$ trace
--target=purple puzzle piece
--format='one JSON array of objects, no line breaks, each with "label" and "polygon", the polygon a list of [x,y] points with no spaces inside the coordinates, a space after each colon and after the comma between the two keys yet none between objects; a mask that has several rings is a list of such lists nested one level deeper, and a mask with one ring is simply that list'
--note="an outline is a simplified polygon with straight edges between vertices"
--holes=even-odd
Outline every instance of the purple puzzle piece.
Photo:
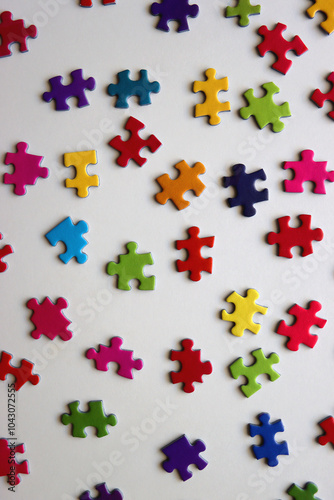
[{"label": "purple puzzle piece", "polygon": [[202,440],[196,440],[192,445],[186,436],[183,435],[160,450],[169,458],[162,463],[162,465],[165,471],[170,473],[177,468],[183,482],[191,478],[193,474],[188,470],[188,466],[192,464],[196,465],[199,470],[204,469],[208,464],[208,462],[201,458],[199,454],[207,448]]},{"label": "purple puzzle piece", "polygon": [[[123,496],[120,490],[116,489],[112,490],[112,492],[109,491],[106,485],[106,483],[100,483],[95,486],[95,488],[98,492],[99,493],[98,497],[94,497],[95,499],[104,500],[122,500]],[[93,499],[90,495],[89,491],[87,491],[80,495],[79,500],[93,500]]]},{"label": "purple puzzle piece", "polygon": [[70,110],[70,106],[67,104],[67,100],[71,97],[76,97],[78,101],[77,106],[80,108],[89,105],[88,101],[85,94],[85,90],[94,90],[96,83],[94,78],[90,77],[86,80],[83,78],[82,69],[78,69],[71,72],[72,82],[67,85],[62,84],[63,76],[56,76],[48,80],[51,87],[51,92],[45,92],[42,97],[44,101],[49,102],[54,99],[56,103],[56,111]]},{"label": "purple puzzle piece", "polygon": [[156,27],[157,29],[168,32],[169,31],[168,22],[172,20],[177,21],[179,24],[177,31],[178,32],[188,31],[189,29],[187,18],[188,16],[193,18],[197,16],[199,12],[199,8],[197,4],[189,5],[189,0],[161,0],[161,3],[154,2],[151,6],[151,11],[152,15],[161,17]]}]

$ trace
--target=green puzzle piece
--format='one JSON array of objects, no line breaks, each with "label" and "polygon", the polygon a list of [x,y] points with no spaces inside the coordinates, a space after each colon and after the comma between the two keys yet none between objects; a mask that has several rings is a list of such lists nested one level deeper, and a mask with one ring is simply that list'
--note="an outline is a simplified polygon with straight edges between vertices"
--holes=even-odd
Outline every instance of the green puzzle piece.
[{"label": "green puzzle piece", "polygon": [[146,277],[143,272],[144,265],[152,265],[154,262],[151,253],[139,254],[136,252],[138,245],[134,242],[129,242],[126,246],[128,253],[119,256],[119,263],[109,262],[107,268],[107,273],[112,276],[114,275],[118,275],[118,288],[124,290],[131,290],[129,283],[132,279],[136,279],[140,282],[139,289],[142,290],[154,290],[155,286],[155,276]]},{"label": "green puzzle piece", "polygon": [[114,426],[117,424],[117,420],[116,416],[112,414],[105,416],[102,400],[92,401],[88,402],[89,411],[83,412],[79,410],[80,401],[75,401],[68,404],[70,410],[70,414],[61,414],[61,420],[64,425],[72,424],[72,436],[83,438],[87,437],[85,430],[86,427],[95,427],[97,431],[97,437],[102,437],[108,435],[107,425]]},{"label": "green puzzle piece", "polygon": [[317,487],[314,483],[310,482],[306,483],[306,484],[304,489],[302,489],[295,484],[292,485],[288,490],[288,494],[294,498],[296,500],[320,500],[319,498],[314,496],[318,491]]},{"label": "green puzzle piece", "polygon": [[238,4],[234,7],[229,7],[231,6],[226,7],[226,18],[235,17],[239,16],[239,26],[245,27],[249,25],[249,15],[260,14],[261,8],[260,4],[255,6],[251,5],[250,0],[239,0]]},{"label": "green puzzle piece", "polygon": [[247,119],[253,115],[258,125],[262,130],[267,124],[272,124],[272,128],[274,132],[279,132],[283,130],[285,125],[280,119],[282,117],[287,117],[291,116],[290,108],[288,101],[279,106],[273,102],[273,95],[279,92],[280,90],[273,82],[270,82],[262,85],[262,87],[266,92],[266,93],[263,97],[259,98],[254,97],[253,89],[249,89],[243,94],[247,101],[248,101],[249,105],[240,109],[240,114],[243,119]]}]

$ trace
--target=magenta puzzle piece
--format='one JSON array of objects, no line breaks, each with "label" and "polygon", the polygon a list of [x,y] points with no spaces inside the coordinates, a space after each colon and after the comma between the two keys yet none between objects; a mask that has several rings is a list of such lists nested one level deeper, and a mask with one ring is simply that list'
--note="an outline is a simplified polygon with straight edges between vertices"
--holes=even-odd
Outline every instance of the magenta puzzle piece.
[{"label": "magenta puzzle piece", "polygon": [[34,339],[39,339],[43,335],[47,336],[52,341],[58,334],[63,341],[71,340],[72,334],[73,333],[66,328],[72,323],[63,315],[62,310],[68,307],[67,301],[63,298],[58,298],[55,304],[47,297],[40,304],[35,298],[28,300],[27,307],[33,311],[31,319],[36,328],[31,334]]},{"label": "magenta puzzle piece", "polygon": [[303,187],[303,183],[309,181],[313,182],[315,186],[313,192],[317,194],[326,194],[325,181],[334,182],[334,171],[326,171],[327,161],[315,162],[314,159],[314,152],[311,150],[305,150],[300,153],[301,159],[300,161],[292,161],[284,162],[283,169],[292,169],[294,172],[294,178],[291,180],[284,180],[284,188],[286,192],[301,193],[304,191]]}]

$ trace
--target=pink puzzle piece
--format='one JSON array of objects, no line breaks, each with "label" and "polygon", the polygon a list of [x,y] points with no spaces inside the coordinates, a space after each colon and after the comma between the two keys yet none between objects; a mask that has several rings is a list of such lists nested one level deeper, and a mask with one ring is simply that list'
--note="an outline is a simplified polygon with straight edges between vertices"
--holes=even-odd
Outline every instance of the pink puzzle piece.
[{"label": "pink puzzle piece", "polygon": [[58,298],[55,305],[47,296],[41,304],[35,298],[28,300],[27,307],[33,311],[31,320],[36,327],[34,331],[31,334],[34,339],[39,339],[43,335],[47,336],[50,340],[54,340],[55,337],[59,335],[62,340],[66,341],[72,339],[72,333],[67,327],[72,323],[63,315],[62,310],[68,307],[67,301],[63,298]]},{"label": "pink puzzle piece", "polygon": [[334,182],[334,171],[326,171],[327,161],[315,162],[314,159],[314,152],[311,150],[305,150],[300,153],[301,159],[300,161],[292,161],[284,162],[284,169],[292,169],[294,172],[294,178],[291,180],[284,180],[284,188],[286,192],[301,193],[304,191],[303,187],[303,183],[309,181],[313,182],[315,186],[313,192],[317,194],[326,194],[325,181]]},{"label": "pink puzzle piece", "polygon": [[[11,245],[6,245],[0,249],[0,273],[5,272],[8,267],[8,265],[4,262],[1,260],[6,256],[12,254],[14,251]],[[1,233],[0,232],[0,241],[3,237]]]}]

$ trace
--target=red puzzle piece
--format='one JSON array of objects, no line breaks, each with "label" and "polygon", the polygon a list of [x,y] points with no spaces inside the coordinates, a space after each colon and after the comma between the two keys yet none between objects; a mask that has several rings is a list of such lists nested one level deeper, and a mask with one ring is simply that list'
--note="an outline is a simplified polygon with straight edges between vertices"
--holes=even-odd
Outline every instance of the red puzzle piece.
[{"label": "red puzzle piece", "polygon": [[212,248],[214,244],[215,237],[198,238],[200,230],[195,226],[188,229],[189,238],[185,240],[176,240],[176,248],[179,250],[186,249],[188,253],[188,257],[185,261],[179,260],[176,261],[177,269],[179,272],[190,271],[190,275],[189,278],[193,281],[199,281],[201,278],[201,272],[205,271],[211,274],[213,262],[211,257],[209,258],[203,258],[201,255],[201,247],[206,246]]},{"label": "red puzzle piece", "polygon": [[323,446],[330,442],[334,447],[334,418],[330,416],[325,419],[319,423],[319,425],[323,430],[325,434],[322,435],[318,437],[318,443]]},{"label": "red puzzle piece", "polygon": [[311,215],[302,214],[298,216],[301,223],[299,227],[293,228],[289,226],[290,217],[287,216],[277,219],[279,227],[279,233],[270,232],[267,237],[267,242],[272,245],[277,243],[279,248],[278,255],[282,257],[290,258],[294,257],[290,250],[295,246],[298,246],[302,248],[301,256],[304,257],[312,253],[313,254],[312,241],[321,241],[323,238],[323,231],[319,228],[315,229],[311,229]]},{"label": "red puzzle piece", "polygon": [[[332,88],[327,93],[323,93],[318,89],[316,89],[313,93],[311,97],[311,100],[320,108],[322,108],[324,104],[327,100],[332,102],[334,105],[334,72],[333,72],[327,77],[327,81],[331,83],[332,84]],[[334,120],[334,110],[328,113],[329,117]]]},{"label": "red puzzle piece", "polygon": [[24,26],[24,22],[22,19],[18,20],[12,20],[12,13],[8,11],[0,13],[0,37],[1,41],[0,50],[0,57],[9,56],[12,54],[10,49],[10,45],[14,43],[18,43],[20,52],[24,52],[28,51],[27,44],[27,37],[33,38],[37,38],[37,30],[36,26],[32,25],[27,28]]},{"label": "red puzzle piece", "polygon": [[[5,272],[8,267],[8,265],[4,262],[2,262],[2,259],[6,256],[14,252],[13,248],[9,245],[5,245],[4,247],[0,249],[0,273]],[[0,241],[3,237],[1,233],[0,232]]]},{"label": "red puzzle piece", "polygon": [[150,135],[148,139],[144,140],[139,136],[138,132],[146,127],[143,123],[133,117],[129,117],[125,127],[126,130],[130,131],[131,135],[129,139],[124,142],[119,135],[112,139],[109,143],[109,145],[121,153],[116,161],[119,166],[126,167],[130,159],[136,162],[140,167],[148,160],[139,155],[141,148],[148,147],[153,154],[161,145],[161,143],[154,135]]},{"label": "red puzzle piece", "polygon": [[284,181],[284,188],[286,192],[301,193],[304,191],[303,187],[303,183],[309,181],[313,182],[315,186],[313,192],[317,194],[326,194],[325,181],[334,182],[334,171],[328,172],[326,169],[327,165],[327,161],[317,162],[314,161],[314,152],[311,150],[305,150],[300,153],[301,157],[301,161],[294,161],[284,162],[283,169],[292,169],[294,172],[294,179]]},{"label": "red puzzle piece", "polygon": [[201,351],[192,349],[194,342],[190,339],[185,339],[181,341],[182,349],[181,351],[172,350],[170,358],[173,361],[179,361],[181,364],[181,370],[178,372],[171,372],[171,379],[173,384],[180,383],[184,384],[183,388],[184,392],[189,393],[193,392],[195,388],[193,384],[195,382],[203,383],[202,376],[205,374],[212,374],[212,366],[209,361],[203,362],[200,360]]},{"label": "red puzzle piece", "polygon": [[31,334],[34,339],[39,339],[43,335],[47,336],[48,338],[52,340],[59,335],[63,341],[71,340],[72,332],[66,328],[72,323],[63,315],[62,310],[68,307],[67,301],[63,298],[58,298],[55,305],[47,296],[41,304],[38,303],[37,299],[30,299],[27,304],[28,308],[34,311],[32,315],[31,320],[36,327],[35,329]]},{"label": "red puzzle piece", "polygon": [[12,355],[5,351],[2,351],[0,362],[0,380],[5,380],[8,374],[12,374],[16,379],[15,386],[15,390],[18,391],[25,383],[29,381],[32,385],[36,385],[39,383],[40,379],[39,375],[32,373],[33,368],[34,364],[25,359],[21,360],[21,365],[18,367],[14,367],[9,363],[12,359]]},{"label": "red puzzle piece", "polygon": [[264,39],[257,47],[259,54],[263,57],[267,52],[271,52],[275,54],[278,60],[272,65],[272,68],[286,75],[292,64],[292,60],[287,59],[286,54],[289,51],[294,51],[299,56],[308,50],[306,46],[298,36],[295,36],[291,41],[287,41],[282,34],[287,28],[287,26],[278,22],[274,29],[270,30],[264,25],[259,28],[258,32]]},{"label": "red puzzle piece", "polygon": [[[16,441],[8,441],[5,439],[0,439],[0,476],[8,476],[8,481],[12,487],[13,486],[19,484],[21,480],[18,474],[29,474],[28,462],[25,459],[23,462],[17,463],[15,455],[17,453],[25,453],[25,448],[24,444],[16,445]],[[10,463],[13,459],[14,463]]]},{"label": "red puzzle piece", "polygon": [[301,343],[313,349],[318,339],[318,336],[310,333],[310,328],[315,325],[322,329],[328,321],[319,317],[315,314],[320,311],[322,307],[320,303],[316,301],[311,301],[308,308],[303,308],[296,304],[289,309],[288,313],[296,317],[295,322],[290,326],[286,325],[285,321],[280,322],[277,329],[277,333],[280,335],[286,336],[290,339],[287,343],[287,348],[293,351],[297,351]]}]

